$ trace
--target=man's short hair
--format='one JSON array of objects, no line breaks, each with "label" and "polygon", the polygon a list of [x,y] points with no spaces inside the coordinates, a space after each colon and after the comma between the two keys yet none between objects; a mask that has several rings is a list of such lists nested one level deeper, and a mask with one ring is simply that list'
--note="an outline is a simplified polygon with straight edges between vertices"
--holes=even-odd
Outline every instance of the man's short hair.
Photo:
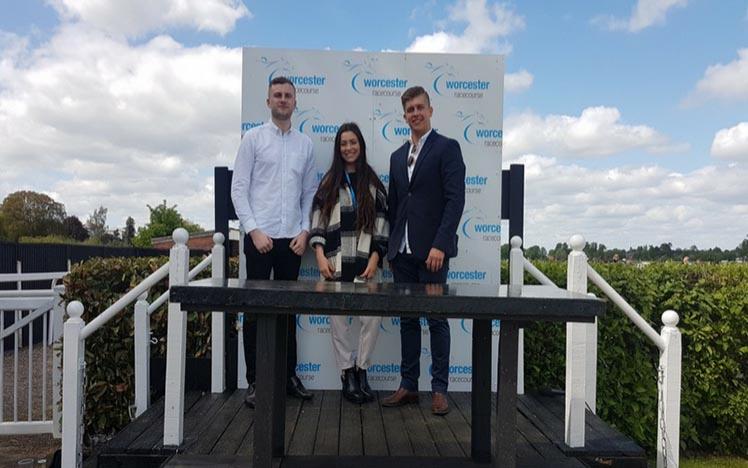
[{"label": "man's short hair", "polygon": [[272,79],[269,83],[269,87],[267,88],[269,89],[274,85],[278,85],[287,84],[291,85],[295,93],[295,87],[292,81],[287,78],[284,76],[277,76]]},{"label": "man's short hair", "polygon": [[426,95],[427,104],[430,105],[430,98],[428,93],[423,87],[419,86],[414,86],[407,89],[402,93],[401,98],[403,109],[405,109],[406,103],[411,100],[421,95]]}]

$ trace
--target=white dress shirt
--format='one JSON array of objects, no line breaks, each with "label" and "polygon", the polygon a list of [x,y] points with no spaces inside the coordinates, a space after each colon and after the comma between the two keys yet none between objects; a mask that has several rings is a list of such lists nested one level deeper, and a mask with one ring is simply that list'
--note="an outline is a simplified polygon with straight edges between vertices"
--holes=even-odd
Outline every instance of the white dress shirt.
[{"label": "white dress shirt", "polygon": [[312,152],[313,144],[308,136],[292,128],[285,133],[271,121],[247,131],[242,139],[235,162],[231,190],[231,196],[237,216],[246,233],[258,228],[272,238],[293,238],[303,230],[309,230],[312,201],[317,187],[315,175],[315,166]]},{"label": "white dress shirt", "polygon": [[[408,158],[413,157],[413,163],[407,166],[408,181],[411,180],[414,168],[423,146],[427,138],[433,130],[429,129],[424,135],[423,134],[416,145],[411,138],[410,143]],[[406,218],[404,237],[401,243],[399,250],[400,253],[412,254],[409,244],[408,237],[408,223]]]}]

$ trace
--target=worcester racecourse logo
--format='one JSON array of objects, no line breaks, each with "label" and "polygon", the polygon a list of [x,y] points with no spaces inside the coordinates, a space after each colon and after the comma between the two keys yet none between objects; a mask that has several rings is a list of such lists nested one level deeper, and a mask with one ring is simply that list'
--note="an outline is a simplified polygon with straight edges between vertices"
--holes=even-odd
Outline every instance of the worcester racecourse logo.
[{"label": "worcester racecourse logo", "polygon": [[392,143],[401,144],[410,137],[411,130],[407,124],[403,119],[401,111],[387,111],[378,106],[373,112],[373,116],[378,133],[387,141]]},{"label": "worcester racecourse logo", "polygon": [[357,94],[377,96],[398,96],[408,87],[408,80],[395,75],[384,75],[377,72],[377,57],[366,57],[359,60],[349,59],[344,60],[342,64],[345,70],[351,74],[350,86]]},{"label": "worcester racecourse logo", "polygon": [[474,145],[481,145],[489,147],[502,147],[503,132],[501,129],[489,128],[486,123],[486,117],[480,112],[467,112],[459,111],[455,113],[455,117],[461,122],[462,130],[461,134],[465,142]]},{"label": "worcester racecourse logo", "polygon": [[400,364],[393,362],[375,362],[370,365],[367,370],[369,382],[394,382],[399,380],[400,372]]},{"label": "worcester racecourse logo", "polygon": [[301,266],[299,272],[299,278],[304,279],[313,279],[318,280],[320,277],[320,270],[315,266]]},{"label": "worcester racecourse logo", "polygon": [[[461,332],[467,335],[472,336],[472,329],[473,319],[461,319],[459,328]],[[491,322],[492,334],[498,336],[500,329],[500,320],[494,318]]]},{"label": "worcester racecourse logo", "polygon": [[488,183],[489,177],[478,174],[474,175],[470,175],[465,177],[465,187],[466,185],[465,194],[478,194],[482,193],[483,189],[487,187]]},{"label": "worcester racecourse logo", "polygon": [[330,317],[326,315],[296,315],[296,321],[297,329],[303,332],[310,333],[329,334],[331,324]]},{"label": "worcester racecourse logo", "polygon": [[340,124],[326,121],[324,115],[315,107],[307,109],[297,109],[295,118],[299,123],[299,131],[308,135],[314,139],[317,139],[322,142],[333,142]]},{"label": "worcester racecourse logo", "polygon": [[481,209],[477,208],[472,208],[464,212],[460,226],[460,231],[467,239],[489,241],[500,241],[501,229],[501,224],[489,222]]},{"label": "worcester racecourse logo", "polygon": [[465,79],[460,78],[455,67],[446,62],[441,63],[427,62],[425,68],[432,74],[432,88],[435,93],[440,96],[449,96],[460,99],[478,99],[483,98],[485,92],[492,86],[490,81],[475,78]]},{"label": "worcester racecourse logo", "polygon": [[241,132],[242,136],[243,136],[245,132],[253,128],[263,125],[265,123],[262,121],[249,121],[247,122],[242,122],[241,127]]},{"label": "worcester racecourse logo", "polygon": [[[400,335],[400,325],[401,321],[400,317],[384,317],[380,325],[380,332],[392,335]],[[428,331],[428,321],[425,317],[421,317],[419,321],[421,328]]]},{"label": "worcester racecourse logo", "polygon": [[259,61],[266,70],[268,74],[268,82],[272,81],[272,79],[279,76],[283,76],[287,78],[294,84],[297,94],[319,94],[321,88],[325,86],[327,78],[325,75],[315,74],[305,74],[297,72],[291,62],[284,57],[279,57],[275,58],[266,56],[261,56]]}]

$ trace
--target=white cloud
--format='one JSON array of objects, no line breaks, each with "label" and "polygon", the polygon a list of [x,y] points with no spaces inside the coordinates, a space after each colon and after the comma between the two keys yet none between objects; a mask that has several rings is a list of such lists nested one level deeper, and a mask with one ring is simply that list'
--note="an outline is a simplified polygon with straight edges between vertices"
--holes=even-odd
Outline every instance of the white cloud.
[{"label": "white cloud", "polygon": [[559,157],[582,158],[602,157],[634,149],[641,149],[652,153],[675,152],[684,151],[685,145],[672,145],[668,138],[654,129],[645,125],[628,125],[620,122],[620,112],[616,107],[585,107],[580,116],[558,115],[550,115],[543,117],[531,112],[508,117],[504,125],[505,155],[511,158],[524,153],[544,152]]},{"label": "white cloud", "polygon": [[748,100],[748,48],[738,50],[738,58],[726,64],[718,64],[709,66],[706,70],[702,79],[697,83],[696,88],[686,102],[689,103],[707,98],[713,98],[725,100]]},{"label": "white cloud", "polygon": [[169,27],[190,27],[199,30],[225,34],[232,30],[239,19],[253,16],[241,0],[133,0],[114,2],[107,0],[48,0],[63,19],[79,21],[114,34],[119,34],[129,37],[136,37],[152,31],[162,31]]},{"label": "white cloud", "polygon": [[552,247],[558,242],[568,242],[571,235],[580,233],[589,241],[601,242],[610,247],[623,247],[671,242],[676,246],[687,247],[694,244],[702,248],[717,246],[733,248],[745,237],[745,223],[735,223],[735,218],[748,212],[748,185],[743,182],[748,176],[748,167],[736,164],[727,167],[709,166],[685,173],[673,172],[657,165],[596,169],[560,163],[557,159],[533,154],[524,155],[504,161],[506,167],[510,163],[524,164],[526,180],[525,197],[525,244]]},{"label": "white cloud", "polygon": [[486,0],[458,0],[449,10],[448,24],[467,24],[461,33],[448,32],[443,28],[435,33],[416,37],[406,50],[408,52],[426,52],[437,53],[441,52],[464,53],[509,52],[512,47],[505,43],[499,43],[498,39],[508,36],[512,32],[524,29],[525,25],[524,18],[513,11],[506,4],[487,4]]},{"label": "white cloud", "polygon": [[512,93],[516,93],[524,91],[530,88],[534,81],[534,75],[523,69],[518,72],[505,74],[505,78],[504,87],[505,91]]},{"label": "white cloud", "polygon": [[165,198],[171,203],[176,202],[196,220],[209,226],[212,219],[211,203],[189,206],[186,201],[204,197],[206,183],[215,165],[226,165],[232,161],[238,144],[240,105],[241,51],[217,46],[184,47],[167,36],[159,36],[137,46],[80,23],[62,26],[52,39],[35,50],[19,54],[18,47],[0,49],[0,130],[2,173],[15,174],[11,180],[0,177],[0,194],[24,188],[55,191],[70,213],[85,216],[101,204],[110,208],[108,221],[111,226],[122,225],[129,214],[141,224],[147,220],[146,202],[153,205]]},{"label": "white cloud", "polygon": [[736,160],[741,159],[748,161],[748,122],[742,122],[730,128],[721,129],[716,133],[711,146],[711,155],[717,158],[724,159],[732,159]]},{"label": "white cloud", "polygon": [[638,32],[652,26],[664,24],[668,12],[673,8],[686,6],[688,0],[638,0],[631,13],[630,18],[624,19],[608,16],[597,16],[592,19],[592,23],[613,31],[622,30],[634,33]]}]

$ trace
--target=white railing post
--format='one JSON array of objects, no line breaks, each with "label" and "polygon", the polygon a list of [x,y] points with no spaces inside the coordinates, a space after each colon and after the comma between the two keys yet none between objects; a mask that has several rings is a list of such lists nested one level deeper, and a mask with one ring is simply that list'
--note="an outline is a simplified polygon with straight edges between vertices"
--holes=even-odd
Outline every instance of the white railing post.
[{"label": "white railing post", "polygon": [[[524,258],[522,248],[522,239],[518,236],[513,236],[510,240],[511,249],[509,257],[509,286],[508,296],[520,296],[524,280]],[[524,394],[524,330],[520,327],[518,337],[518,352],[517,375],[517,394]]]},{"label": "white railing post", "polygon": [[[177,446],[181,444],[183,439],[185,364],[186,358],[186,336],[187,316],[181,309],[180,304],[169,302],[168,309],[167,344],[165,389],[164,428],[164,435],[163,446]],[[169,269],[169,286],[187,284],[189,271],[189,250],[186,244],[190,235],[184,228],[177,228],[173,233],[173,239],[175,243],[170,252]]]},{"label": "white railing post", "polygon": [[54,286],[55,298],[49,321],[49,330],[48,337],[52,346],[52,421],[53,437],[59,439],[62,435],[62,362],[63,346],[62,339],[64,324],[65,305],[62,299],[61,295],[64,290],[64,286]]},{"label": "white railing post", "polygon": [[679,320],[678,314],[670,309],[661,314],[664,326],[661,331],[661,336],[664,343],[664,349],[660,354],[660,362],[658,370],[658,422],[657,451],[657,468],[679,467],[679,439],[681,387],[681,334],[676,326]]},{"label": "white railing post", "polygon": [[67,309],[69,318],[64,325],[64,346],[62,430],[62,456],[61,465],[65,467],[79,467],[82,463],[82,450],[83,424],[82,417],[85,400],[84,390],[85,358],[84,360],[85,340],[81,338],[81,333],[85,324],[81,317],[84,310],[83,306],[79,301],[74,301],[69,304]]},{"label": "white railing post", "polygon": [[[585,324],[569,322],[566,327],[566,367],[565,390],[565,443],[570,447],[584,447],[585,441],[585,407],[586,367],[585,358],[587,349]],[[567,277],[567,291],[587,294],[587,258],[584,252],[585,240],[581,235],[574,235],[570,240],[572,250],[568,256]]]},{"label": "white railing post", "polygon": [[135,348],[134,352],[135,366],[135,418],[144,413],[150,406],[150,316],[148,312],[149,304],[147,300],[148,293],[146,292],[139,296],[134,308],[134,344]]},{"label": "white railing post", "polygon": [[[211,317],[211,391],[214,393],[220,393],[224,391],[225,387],[225,358],[224,337],[225,317],[223,312],[212,312]],[[215,233],[213,237],[214,242],[214,246],[212,250],[212,260],[211,273],[213,279],[225,279],[224,264],[225,248],[223,244],[225,239],[222,233]]]},{"label": "white railing post", "polygon": [[[596,388],[597,366],[598,328],[598,320],[595,316],[594,323],[583,324],[586,330],[586,352],[585,356],[586,368],[585,377],[586,375],[585,395],[585,399],[587,407],[593,414],[596,414]],[[597,297],[592,293],[587,294],[591,297]]]}]

